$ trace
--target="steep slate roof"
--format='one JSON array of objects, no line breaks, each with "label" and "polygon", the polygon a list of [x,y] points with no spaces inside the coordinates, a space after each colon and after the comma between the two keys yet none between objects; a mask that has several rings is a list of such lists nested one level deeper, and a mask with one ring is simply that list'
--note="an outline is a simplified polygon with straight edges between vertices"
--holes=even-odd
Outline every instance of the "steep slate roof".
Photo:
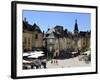
[{"label": "steep slate roof", "polygon": [[42,33],[42,32],[37,24],[35,23],[32,25],[25,21],[23,21],[23,32],[24,30],[33,31],[37,31],[41,33]]},{"label": "steep slate roof", "polygon": [[31,30],[33,30],[32,25],[28,24],[28,22],[23,21],[23,30],[33,31]]},{"label": "steep slate roof", "polygon": [[34,28],[34,30],[39,32],[42,33],[41,29],[39,27],[35,22],[32,27]]},{"label": "steep slate roof", "polygon": [[[73,34],[69,31],[66,30],[68,29],[63,30],[63,26],[58,25],[57,24],[54,28],[50,29],[46,32],[46,37],[50,36],[51,33],[52,35],[53,33],[54,37],[59,38],[68,37],[69,38],[73,38]],[[55,29],[56,29],[56,30],[55,31]]]},{"label": "steep slate roof", "polygon": [[62,29],[63,31],[63,26],[57,25],[53,28],[56,29]]},{"label": "steep slate roof", "polygon": [[54,28],[50,29],[45,33],[47,34],[51,34],[49,33],[55,32]]},{"label": "steep slate roof", "polygon": [[86,31],[80,31],[79,36],[82,37],[90,36],[91,32],[89,31],[90,32]]},{"label": "steep slate roof", "polygon": [[[76,36],[76,34],[73,33],[67,30],[68,29],[63,30],[63,26],[57,26],[59,25],[55,26],[54,28],[48,30],[46,34],[46,37],[49,37],[51,33],[52,35],[53,33],[54,37],[58,38],[67,37],[65,38],[70,38],[74,39]],[[87,37],[85,36],[90,37],[91,32],[89,31],[80,31],[78,34],[77,32],[77,37]],[[55,31],[55,29],[56,29],[56,30]]]},{"label": "steep slate roof", "polygon": [[56,37],[60,37],[58,38],[64,37],[64,33],[63,26],[57,25],[53,28],[58,30],[54,32],[56,33],[54,33]]},{"label": "steep slate roof", "polygon": [[74,35],[72,34],[73,33],[65,29],[64,32],[64,37],[72,38]]}]

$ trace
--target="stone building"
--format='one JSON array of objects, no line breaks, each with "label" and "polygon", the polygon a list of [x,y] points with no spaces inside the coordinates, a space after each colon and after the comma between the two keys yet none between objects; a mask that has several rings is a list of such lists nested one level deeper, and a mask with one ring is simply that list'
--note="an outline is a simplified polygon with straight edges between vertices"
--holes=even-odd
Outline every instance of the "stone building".
[{"label": "stone building", "polygon": [[53,53],[53,56],[59,56],[61,52],[66,52],[64,53],[71,52],[81,50],[81,51],[85,51],[90,49],[90,38],[91,32],[89,31],[79,31],[78,26],[77,20],[75,20],[75,23],[73,32],[68,31],[68,29],[63,29],[63,26],[57,25],[53,28],[52,29],[48,29],[46,33],[44,31],[42,34],[42,32],[38,25],[35,23],[32,25],[29,24],[26,20],[27,19],[23,20],[23,51],[31,51],[39,49],[39,50],[43,48],[48,51],[46,52],[49,53]]},{"label": "stone building", "polygon": [[23,34],[23,49],[26,51],[31,51],[32,49],[32,33],[28,31],[25,31]]},{"label": "stone building", "polygon": [[37,24],[35,23],[32,25],[31,25],[26,21],[26,17],[25,20],[23,22],[23,51],[32,51],[37,49],[41,49],[43,45],[42,43],[43,39],[43,35],[42,32]]},{"label": "stone building", "polygon": [[48,30],[45,35],[46,35],[47,45],[47,49],[52,52],[53,52],[55,57],[56,53],[58,54],[56,55],[61,55],[59,54],[63,51],[64,52],[65,50],[65,54],[67,52],[72,52],[73,51],[77,52],[79,50],[83,51],[87,49],[87,50],[90,49],[90,34],[91,36],[90,31],[79,31],[78,26],[77,20],[75,20],[75,23],[73,33],[69,31],[66,29],[64,31],[63,26],[60,26],[58,25],[51,29],[48,29]]},{"label": "stone building", "polygon": [[75,46],[75,50],[87,51],[86,50],[88,49],[89,51],[90,47],[90,38],[91,32],[89,31],[79,31],[78,26],[77,20],[75,20],[74,32],[73,36],[74,34],[74,38],[75,44],[73,44],[78,46]]},{"label": "stone building", "polygon": [[33,43],[32,41],[32,47],[34,50],[37,49],[41,49],[43,45],[43,36],[42,32],[39,27],[35,22],[33,25],[34,30],[33,28],[32,39]]},{"label": "stone building", "polygon": [[79,42],[78,46],[80,50],[85,51],[90,49],[90,36],[91,32],[89,31],[80,31],[79,36],[79,41],[77,42]]}]

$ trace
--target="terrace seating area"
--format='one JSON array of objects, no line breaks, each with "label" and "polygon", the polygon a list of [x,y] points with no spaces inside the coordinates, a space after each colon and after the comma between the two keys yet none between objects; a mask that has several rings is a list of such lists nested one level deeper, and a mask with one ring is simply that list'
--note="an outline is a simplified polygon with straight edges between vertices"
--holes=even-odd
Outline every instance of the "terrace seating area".
[{"label": "terrace seating area", "polygon": [[33,60],[35,61],[28,63],[24,63],[23,61],[23,69],[27,70],[28,69],[43,69],[44,68],[45,70],[46,66],[46,61],[41,60],[37,59],[38,60]]}]

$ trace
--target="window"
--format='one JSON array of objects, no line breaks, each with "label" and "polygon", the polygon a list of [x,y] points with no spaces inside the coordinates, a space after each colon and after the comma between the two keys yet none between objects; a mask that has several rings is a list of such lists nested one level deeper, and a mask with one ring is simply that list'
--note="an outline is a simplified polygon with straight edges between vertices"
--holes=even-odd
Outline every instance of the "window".
[{"label": "window", "polygon": [[24,43],[26,44],[26,36],[24,39]]},{"label": "window", "polygon": [[31,47],[31,39],[32,38],[28,37],[28,50],[32,50],[30,49]]},{"label": "window", "polygon": [[83,45],[85,45],[85,42],[83,42]]},{"label": "window", "polygon": [[23,46],[24,48],[26,45],[26,37],[24,37]]},{"label": "window", "polygon": [[38,34],[35,34],[35,39],[38,39]]},{"label": "window", "polygon": [[30,44],[30,38],[28,38],[28,44]]}]

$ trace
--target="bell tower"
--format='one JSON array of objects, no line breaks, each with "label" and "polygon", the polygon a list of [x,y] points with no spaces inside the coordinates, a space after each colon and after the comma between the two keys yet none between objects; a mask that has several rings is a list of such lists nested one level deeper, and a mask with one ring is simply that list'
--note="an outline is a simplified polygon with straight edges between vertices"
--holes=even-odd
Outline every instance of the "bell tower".
[{"label": "bell tower", "polygon": [[78,44],[79,36],[78,38],[79,31],[77,22],[77,18],[75,21],[74,30],[74,37],[75,45],[74,43],[75,47],[75,51],[79,50],[78,49]]},{"label": "bell tower", "polygon": [[78,28],[77,19],[75,19],[74,31],[75,34],[78,34],[79,32]]}]

